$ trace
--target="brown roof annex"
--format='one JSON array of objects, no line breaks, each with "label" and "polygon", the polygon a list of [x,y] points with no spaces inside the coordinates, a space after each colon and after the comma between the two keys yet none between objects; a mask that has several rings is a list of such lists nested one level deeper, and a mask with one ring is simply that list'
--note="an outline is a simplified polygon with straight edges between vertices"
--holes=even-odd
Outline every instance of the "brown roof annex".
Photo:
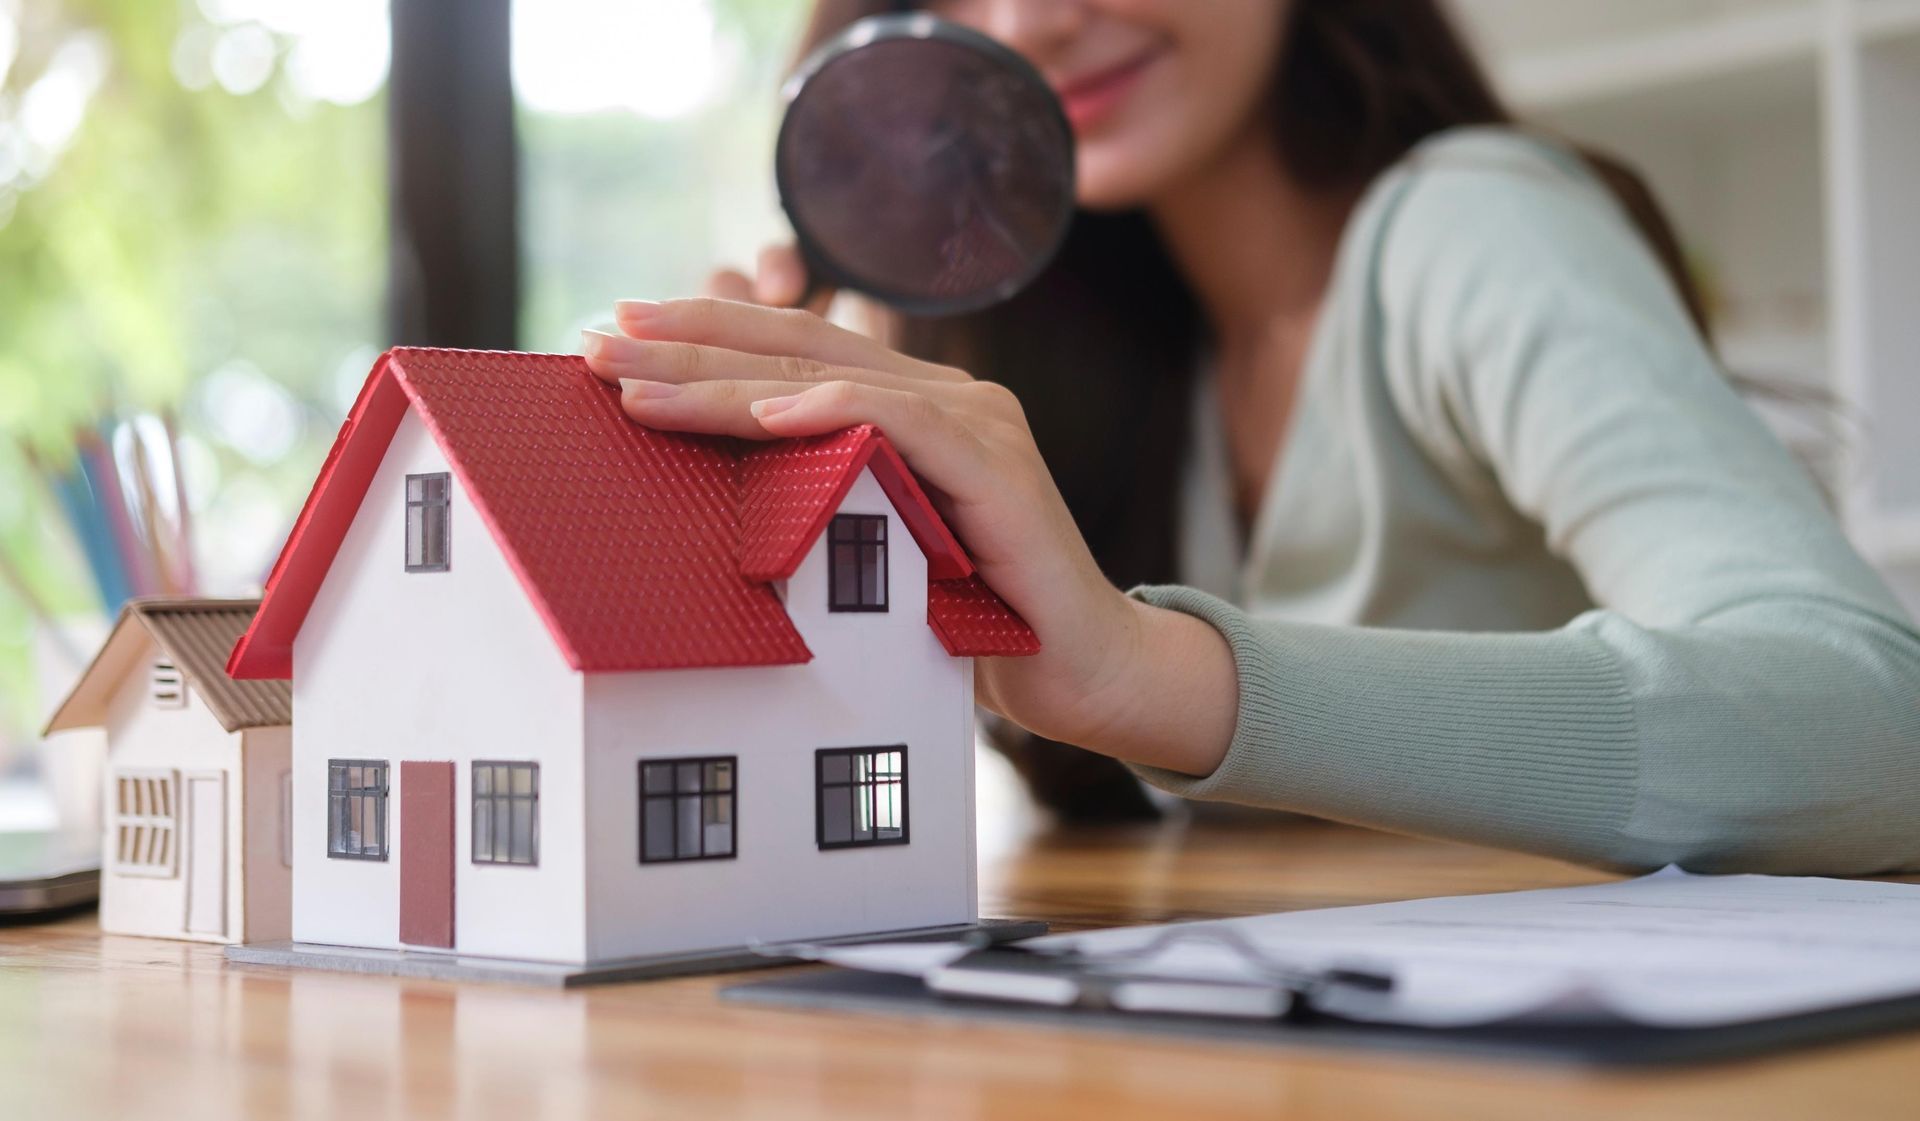
[{"label": "brown roof annex", "polygon": [[91,664],[48,722],[45,733],[104,724],[109,701],[131,671],[147,664],[145,637],[182,673],[189,687],[195,690],[226,731],[291,724],[291,689],[288,680],[234,680],[223,668],[237,639],[248,629],[260,600],[171,597],[149,597],[129,601]]}]

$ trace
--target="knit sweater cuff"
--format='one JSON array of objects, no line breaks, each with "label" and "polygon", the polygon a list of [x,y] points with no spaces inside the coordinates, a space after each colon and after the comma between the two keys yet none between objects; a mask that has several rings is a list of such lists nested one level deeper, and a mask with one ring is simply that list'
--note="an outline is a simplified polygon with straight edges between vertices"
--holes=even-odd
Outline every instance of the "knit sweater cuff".
[{"label": "knit sweater cuff", "polygon": [[1149,604],[1199,617],[1217,629],[1231,646],[1239,681],[1239,706],[1232,743],[1215,773],[1199,778],[1157,768],[1133,768],[1147,782],[1183,797],[1271,806],[1365,825],[1589,859],[1616,838],[1633,811],[1637,774],[1635,713],[1625,678],[1601,640],[1578,628],[1542,633],[1427,632],[1260,621],[1218,599],[1188,587],[1138,587],[1129,594]]}]

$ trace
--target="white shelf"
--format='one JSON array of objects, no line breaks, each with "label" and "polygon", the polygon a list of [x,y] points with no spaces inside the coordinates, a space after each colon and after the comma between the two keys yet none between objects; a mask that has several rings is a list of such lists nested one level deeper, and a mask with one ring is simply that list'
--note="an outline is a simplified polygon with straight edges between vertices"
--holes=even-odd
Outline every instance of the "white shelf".
[{"label": "white shelf", "polygon": [[[1497,81],[1510,100],[1532,111],[1551,111],[1735,78],[1802,77],[1812,83],[1822,38],[1822,12],[1811,3],[1714,14],[1590,43],[1543,48],[1509,56],[1496,66]],[[1910,13],[1904,11],[1882,15],[1885,26],[1899,25]],[[1913,8],[1905,2],[1888,7]]]},{"label": "white shelf", "polygon": [[1920,0],[1454,0],[1507,99],[1521,115],[1625,157],[1647,175],[1720,301],[1722,352],[1732,365],[1764,376],[1825,386],[1842,403],[1831,440],[1791,410],[1761,408],[1786,436],[1828,467],[1850,534],[1912,603],[1920,604],[1920,314],[1920,227],[1911,204],[1920,168]]},{"label": "white shelf", "polygon": [[1862,42],[1875,43],[1912,37],[1920,40],[1920,0],[1856,0],[1855,29]]}]

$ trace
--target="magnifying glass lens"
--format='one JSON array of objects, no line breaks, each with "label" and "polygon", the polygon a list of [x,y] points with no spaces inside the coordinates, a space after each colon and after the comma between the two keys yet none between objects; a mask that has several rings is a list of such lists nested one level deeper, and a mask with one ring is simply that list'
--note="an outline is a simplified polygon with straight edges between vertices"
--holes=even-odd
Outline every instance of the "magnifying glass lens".
[{"label": "magnifying glass lens", "polygon": [[1073,211],[1073,138],[1053,92],[1023,59],[990,40],[941,23],[942,35],[845,36],[812,60],[793,92],[775,156],[784,204],[810,262],[826,280],[863,291],[907,310],[935,314],[977,309],[1009,297],[1037,275],[1057,249]]}]

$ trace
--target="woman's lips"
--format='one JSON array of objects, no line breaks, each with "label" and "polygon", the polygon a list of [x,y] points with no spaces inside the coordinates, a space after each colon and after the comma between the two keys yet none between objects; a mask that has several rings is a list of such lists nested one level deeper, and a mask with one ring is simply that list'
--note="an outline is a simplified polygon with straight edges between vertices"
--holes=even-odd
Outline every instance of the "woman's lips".
[{"label": "woman's lips", "polygon": [[1124,62],[1058,83],[1056,89],[1069,122],[1076,131],[1083,132],[1108,116],[1135,87],[1148,67],[1160,54],[1159,49],[1151,49]]}]

